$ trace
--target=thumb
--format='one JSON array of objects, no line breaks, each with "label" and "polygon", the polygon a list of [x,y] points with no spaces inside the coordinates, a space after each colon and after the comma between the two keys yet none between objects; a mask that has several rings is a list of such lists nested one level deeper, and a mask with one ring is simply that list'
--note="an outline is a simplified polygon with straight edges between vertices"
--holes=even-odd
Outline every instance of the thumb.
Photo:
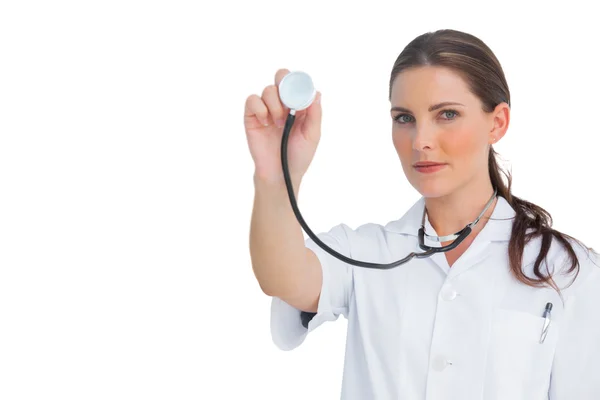
[{"label": "thumb", "polygon": [[303,130],[311,135],[319,135],[321,128],[322,113],[321,100],[321,93],[317,92],[315,99],[311,105],[307,108],[305,116]]}]

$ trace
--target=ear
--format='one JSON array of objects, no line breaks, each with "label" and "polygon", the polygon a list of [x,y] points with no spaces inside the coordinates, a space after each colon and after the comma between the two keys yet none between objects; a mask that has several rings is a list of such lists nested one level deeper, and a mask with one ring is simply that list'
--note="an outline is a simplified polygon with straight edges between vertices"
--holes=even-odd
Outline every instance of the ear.
[{"label": "ear", "polygon": [[492,145],[498,142],[505,135],[509,125],[510,117],[510,106],[505,102],[501,102],[503,103],[498,104],[494,110],[490,115],[492,127],[488,135],[488,143]]}]

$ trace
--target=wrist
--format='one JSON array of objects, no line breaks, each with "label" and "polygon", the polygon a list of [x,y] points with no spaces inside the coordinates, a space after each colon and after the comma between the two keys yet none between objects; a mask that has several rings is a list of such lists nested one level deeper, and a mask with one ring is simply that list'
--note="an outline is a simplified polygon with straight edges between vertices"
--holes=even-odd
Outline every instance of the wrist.
[{"label": "wrist", "polygon": [[[270,190],[287,190],[285,179],[283,174],[279,176],[275,177],[265,177],[259,175],[255,172],[253,179],[255,188],[262,188]],[[293,188],[296,193],[301,183],[301,177],[290,176],[292,183]]]}]

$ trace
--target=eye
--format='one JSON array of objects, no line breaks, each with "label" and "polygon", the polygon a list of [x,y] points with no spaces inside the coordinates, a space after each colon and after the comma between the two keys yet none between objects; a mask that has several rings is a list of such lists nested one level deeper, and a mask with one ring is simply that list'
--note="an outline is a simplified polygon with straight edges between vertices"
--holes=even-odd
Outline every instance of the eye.
[{"label": "eye", "polygon": [[[455,117],[459,113],[454,110],[444,110],[443,109],[442,114],[450,113],[455,115]],[[449,119],[454,119],[452,118],[446,118]]]},{"label": "eye", "polygon": [[412,118],[413,117],[408,114],[400,114],[395,117],[394,116],[394,121],[395,121],[400,124],[405,124],[410,122],[411,121],[402,120],[403,117],[408,117]]},{"label": "eye", "polygon": [[[455,110],[449,109],[445,109],[440,112],[440,115],[445,115],[446,117],[441,119],[448,120],[446,121],[451,120],[456,119],[454,118],[460,114]],[[403,119],[404,117],[413,118],[413,117],[409,114],[402,113],[397,115],[397,116],[393,118],[396,123],[403,125],[404,125],[413,121]],[[449,118],[448,115],[452,115]]]}]

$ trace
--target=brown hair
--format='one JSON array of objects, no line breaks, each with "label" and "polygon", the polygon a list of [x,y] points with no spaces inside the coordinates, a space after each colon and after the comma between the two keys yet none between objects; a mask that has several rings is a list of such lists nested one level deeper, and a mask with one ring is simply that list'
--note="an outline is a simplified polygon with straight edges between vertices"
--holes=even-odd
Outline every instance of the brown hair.
[{"label": "brown hair", "polygon": [[[471,34],[449,29],[445,29],[422,34],[409,43],[395,61],[391,74],[389,86],[389,100],[391,101],[392,85],[398,74],[408,68],[423,66],[440,66],[450,68],[463,78],[473,94],[481,100],[483,111],[487,113],[494,111],[497,105],[505,101],[510,108],[510,92],[501,65],[489,47],[482,41]],[[511,237],[509,243],[509,257],[510,269],[515,278],[529,286],[538,287],[548,284],[561,293],[551,276],[542,274],[540,267],[548,254],[553,237],[563,245],[567,253],[570,264],[567,273],[575,272],[575,280],[580,268],[578,259],[569,239],[590,250],[579,241],[568,235],[551,228],[552,224],[551,215],[544,209],[516,196],[511,193],[512,175],[500,167],[497,161],[497,152],[490,147],[488,166],[492,186],[498,191],[498,195],[503,196],[516,212],[512,227]],[[535,262],[533,271],[537,279],[526,276],[521,267],[525,245],[532,239],[541,236],[541,250]],[[502,173],[506,176],[508,184],[503,181]]]}]

